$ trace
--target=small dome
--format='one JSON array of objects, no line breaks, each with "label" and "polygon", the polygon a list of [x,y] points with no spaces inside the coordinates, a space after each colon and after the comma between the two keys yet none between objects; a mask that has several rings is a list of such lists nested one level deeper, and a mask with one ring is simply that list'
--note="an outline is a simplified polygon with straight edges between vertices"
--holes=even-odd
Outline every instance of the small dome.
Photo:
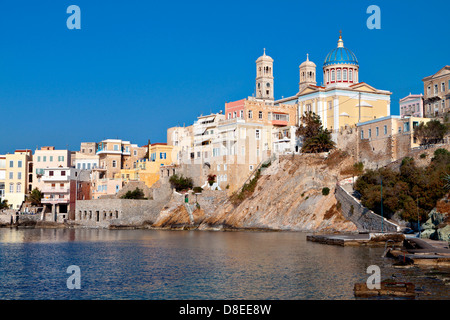
[{"label": "small dome", "polygon": [[310,66],[312,67],[316,67],[316,64],[313,62],[309,60],[309,54],[307,54],[307,60],[303,62],[300,66],[301,67]]},{"label": "small dome", "polygon": [[263,61],[268,61],[272,62],[274,61],[270,56],[266,55],[265,51],[265,47],[264,50],[264,52],[262,56],[257,59],[256,62]]},{"label": "small dome", "polygon": [[338,43],[338,47],[332,50],[326,57],[324,63],[324,67],[327,66],[337,64],[347,64],[359,66],[359,64],[355,55],[352,51],[344,47],[342,36],[340,36],[339,39]]}]

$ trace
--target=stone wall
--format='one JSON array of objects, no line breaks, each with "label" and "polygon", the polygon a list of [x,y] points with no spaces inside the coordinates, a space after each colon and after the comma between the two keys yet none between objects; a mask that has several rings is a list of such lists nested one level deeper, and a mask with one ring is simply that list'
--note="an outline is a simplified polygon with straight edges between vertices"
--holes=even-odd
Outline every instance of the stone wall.
[{"label": "stone wall", "polygon": [[161,202],[150,200],[115,199],[114,199],[98,199],[94,200],[89,200],[77,201],[77,208],[75,216],[75,224],[91,227],[101,227],[105,228],[113,226],[133,226],[135,227],[140,226],[144,223],[152,223],[156,220],[163,205]]},{"label": "stone wall", "polygon": [[339,202],[341,206],[341,211],[345,218],[353,222],[357,227],[359,231],[374,231],[395,232],[400,231],[398,226],[388,221],[367,208],[361,205],[361,203],[347,192],[341,185],[336,185],[335,197]]},{"label": "stone wall", "polygon": [[149,196],[152,195],[152,200],[117,199],[101,199],[77,201],[76,206],[75,219],[74,224],[90,227],[100,227],[104,228],[113,227],[123,227],[127,226],[138,227],[144,224],[153,224],[157,219],[161,210],[170,199],[172,195],[172,189],[166,184],[157,183],[157,187],[147,190]]}]

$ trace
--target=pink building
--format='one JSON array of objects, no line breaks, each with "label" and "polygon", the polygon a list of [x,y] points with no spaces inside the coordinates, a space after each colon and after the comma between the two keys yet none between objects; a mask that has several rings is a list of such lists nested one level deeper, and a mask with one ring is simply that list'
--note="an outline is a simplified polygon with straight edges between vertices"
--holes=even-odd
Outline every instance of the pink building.
[{"label": "pink building", "polygon": [[35,150],[33,157],[33,170],[32,189],[36,188],[42,191],[44,184],[42,177],[44,174],[45,169],[50,168],[65,167],[69,167],[71,162],[71,152],[68,150],[57,150],[52,146],[41,147],[41,150]]},{"label": "pink building", "polygon": [[409,95],[401,99],[400,100],[400,115],[402,118],[405,117],[423,117],[424,115],[423,104],[423,95],[421,94],[409,94]]}]

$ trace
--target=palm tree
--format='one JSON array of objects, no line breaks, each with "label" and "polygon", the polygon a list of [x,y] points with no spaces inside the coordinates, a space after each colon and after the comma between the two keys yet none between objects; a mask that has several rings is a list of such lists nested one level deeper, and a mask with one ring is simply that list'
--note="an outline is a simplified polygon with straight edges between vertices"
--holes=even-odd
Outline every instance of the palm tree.
[{"label": "palm tree", "polygon": [[36,206],[40,206],[41,204],[41,200],[43,197],[43,196],[40,190],[36,188],[31,191],[32,192],[28,195],[27,199],[32,205]]}]

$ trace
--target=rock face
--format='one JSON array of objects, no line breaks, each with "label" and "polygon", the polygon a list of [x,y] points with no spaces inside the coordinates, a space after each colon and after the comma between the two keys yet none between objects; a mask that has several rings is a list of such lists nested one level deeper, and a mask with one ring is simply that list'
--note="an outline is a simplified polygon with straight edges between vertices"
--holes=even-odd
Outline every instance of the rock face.
[{"label": "rock face", "polygon": [[435,240],[446,241],[450,241],[450,226],[448,223],[449,217],[448,213],[441,213],[434,208],[428,215],[429,219],[422,225],[423,229],[421,233],[421,238],[425,238]]},{"label": "rock face", "polygon": [[[214,205],[202,205],[202,200],[199,199],[200,208],[194,211],[195,221],[194,226],[199,229],[224,229],[222,228],[287,230],[300,231],[346,231],[353,232],[357,230],[356,226],[341,215],[337,201],[334,195],[335,183],[340,179],[339,170],[344,165],[353,164],[353,160],[349,157],[335,158],[343,155],[332,155],[327,158],[322,155],[313,155],[303,154],[299,155],[282,157],[260,176],[253,194],[238,204],[234,203],[227,197],[219,197]],[[171,224],[178,226],[183,222],[189,221],[180,201],[172,201],[166,210],[162,211],[155,226],[167,226]],[[328,195],[323,195],[321,190],[327,186],[330,191]],[[174,218],[179,216],[179,220]]]}]

